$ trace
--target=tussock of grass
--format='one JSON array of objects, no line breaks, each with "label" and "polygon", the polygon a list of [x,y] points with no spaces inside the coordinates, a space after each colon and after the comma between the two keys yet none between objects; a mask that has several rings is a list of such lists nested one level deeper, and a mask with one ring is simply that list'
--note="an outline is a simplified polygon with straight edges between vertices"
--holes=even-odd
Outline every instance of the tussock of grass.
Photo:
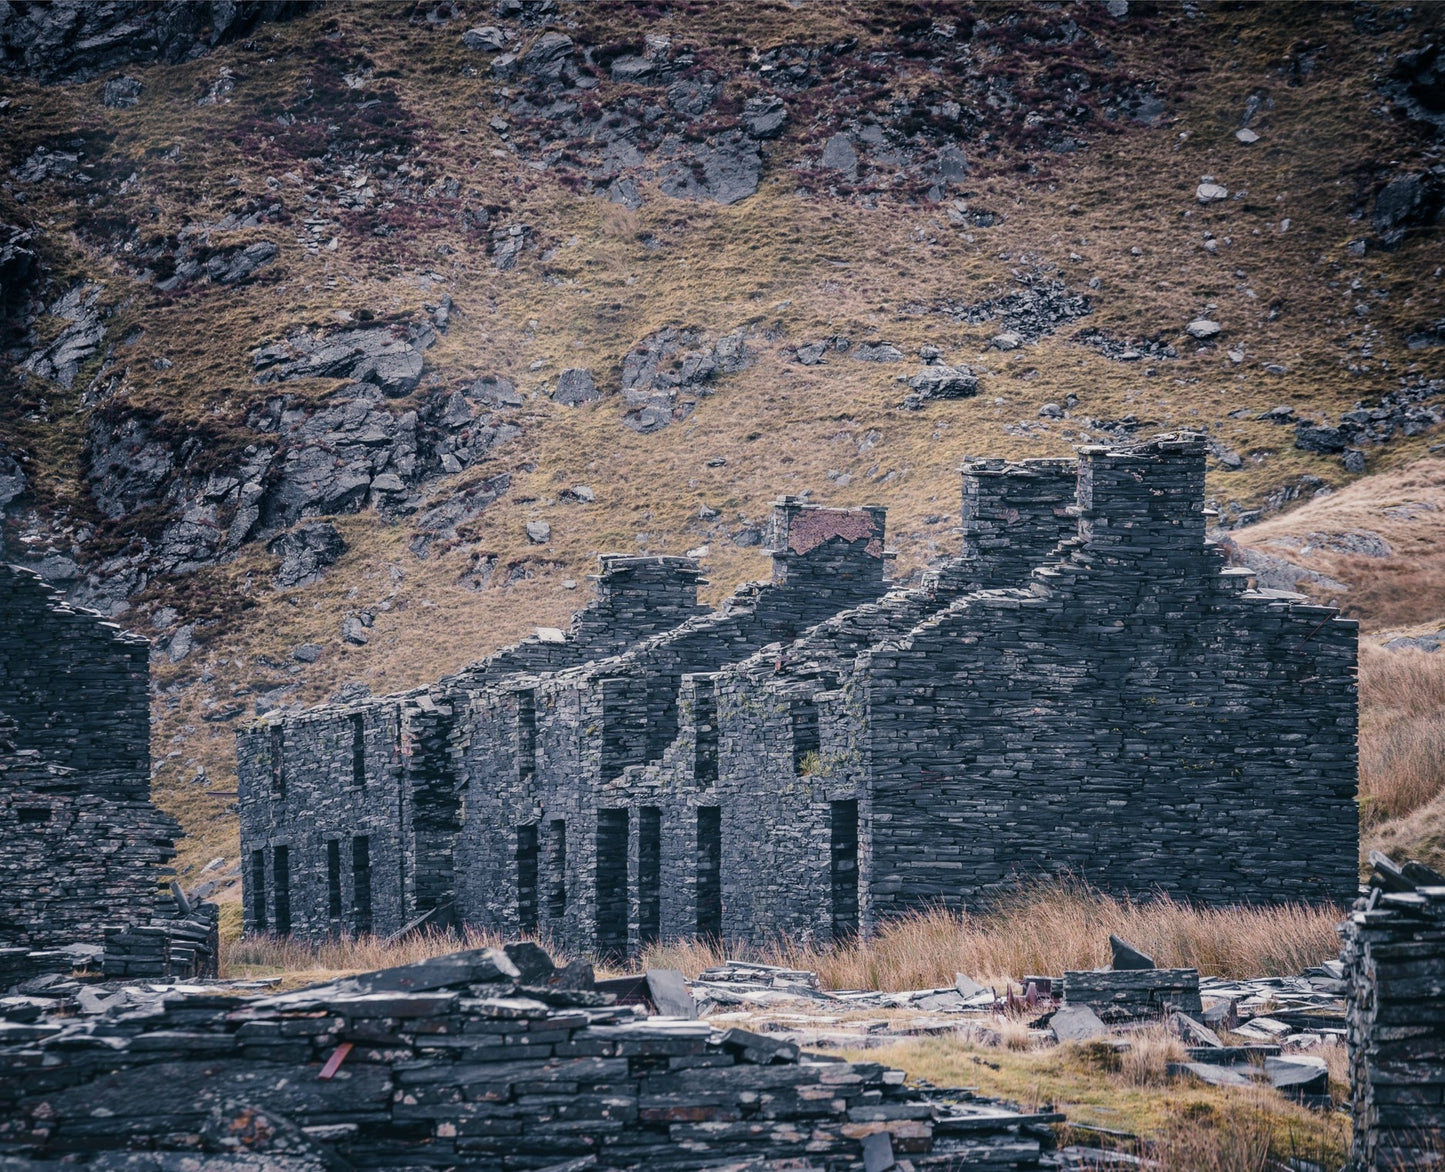
[{"label": "tussock of grass", "polygon": [[[1002,983],[1026,976],[1105,966],[1109,959],[1108,935],[1114,932],[1152,955],[1161,966],[1198,968],[1203,974],[1233,977],[1294,974],[1338,953],[1334,926],[1343,914],[1336,908],[1197,908],[1162,897],[1143,903],[1103,895],[1076,883],[1027,888],[986,914],[925,911],[888,923],[871,939],[831,949],[784,943],[760,949],[690,940],[652,946],[640,957],[641,968],[675,968],[692,977],[728,959],[746,959],[815,970],[824,988],[901,990],[951,985],[959,972]],[[250,937],[223,942],[222,970],[232,976],[284,973],[354,972],[408,963],[457,949],[501,946],[507,938],[468,927],[459,931],[424,930],[395,943],[368,936],[311,945],[288,939]],[[529,936],[561,962],[570,959],[545,938]]]},{"label": "tussock of grass", "polygon": [[1102,895],[1078,884],[1032,887],[983,914],[924,911],[885,925],[873,939],[830,950],[786,943],[759,950],[739,950],[693,942],[659,946],[646,951],[644,965],[679,968],[690,976],[741,952],[753,959],[817,971],[825,987],[899,990],[951,984],[959,971],[982,980],[1016,980],[1027,974],[1046,974],[1105,966],[1109,961],[1108,934],[1115,933],[1152,955],[1159,965],[1193,967],[1208,975],[1239,977],[1264,974],[1293,974],[1337,954],[1339,909],[1291,906],[1268,908],[1198,908],[1163,897],[1141,903]]},{"label": "tussock of grass", "polygon": [[1360,792],[1363,821],[1367,827],[1416,813],[1445,793],[1445,657],[1416,650],[1387,651],[1367,645],[1361,647],[1360,672],[1361,726],[1360,745]]},{"label": "tussock of grass", "polygon": [[[300,985],[330,979],[336,976],[403,965],[460,950],[502,946],[517,939],[478,929],[444,930],[426,928],[398,941],[369,935],[352,938],[338,938],[315,946],[296,939],[270,936],[252,936],[222,940],[220,964],[222,975],[232,978],[285,975],[288,984]],[[545,939],[530,935],[523,938],[537,943],[557,959],[561,952]]]}]

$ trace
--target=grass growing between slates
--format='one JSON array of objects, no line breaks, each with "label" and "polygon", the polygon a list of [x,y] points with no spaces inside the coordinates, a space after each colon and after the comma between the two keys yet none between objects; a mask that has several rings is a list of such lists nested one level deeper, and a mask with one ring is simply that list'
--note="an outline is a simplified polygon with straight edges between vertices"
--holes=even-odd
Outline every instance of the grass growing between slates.
[{"label": "grass growing between slates", "polygon": [[1163,897],[1144,902],[1114,898],[1068,882],[1059,885],[1030,887],[986,912],[923,911],[887,924],[874,937],[842,948],[824,949],[781,943],[771,948],[735,950],[691,941],[650,949],[643,960],[650,966],[679,968],[691,976],[731,955],[818,971],[823,987],[895,990],[950,985],[959,971],[981,980],[1018,980],[1021,976],[1100,967],[1109,962],[1108,934],[1118,934],[1154,957],[1161,966],[1198,968],[1202,974],[1235,977],[1268,974],[1294,974],[1339,952],[1335,928],[1343,913],[1333,907],[1199,908]]},{"label": "grass growing between slates", "polygon": [[[1203,974],[1230,977],[1295,974],[1338,953],[1334,926],[1344,914],[1337,907],[1198,908],[1162,897],[1141,903],[1103,895],[1075,882],[1056,885],[1031,887],[984,913],[925,911],[886,924],[872,938],[829,950],[785,943],[759,948],[689,941],[653,946],[642,955],[642,967],[675,967],[691,977],[728,959],[746,959],[817,971],[823,988],[904,990],[953,984],[956,972],[999,983],[1029,975],[1105,966],[1109,959],[1108,934],[1115,933],[1152,955],[1160,966],[1198,968]],[[488,931],[422,931],[394,944],[372,937],[314,945],[268,938],[233,939],[224,946],[223,967],[232,976],[283,973],[317,975],[402,964],[456,949],[499,945],[503,940]],[[548,941],[537,941],[558,956]]]}]

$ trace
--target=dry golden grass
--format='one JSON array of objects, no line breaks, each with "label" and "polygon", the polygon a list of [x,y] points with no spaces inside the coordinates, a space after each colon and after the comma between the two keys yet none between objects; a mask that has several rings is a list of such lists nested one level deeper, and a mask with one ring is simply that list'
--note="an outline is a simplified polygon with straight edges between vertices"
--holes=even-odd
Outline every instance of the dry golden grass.
[{"label": "dry golden grass", "polygon": [[1366,644],[1360,648],[1360,792],[1362,821],[1369,830],[1390,819],[1402,819],[1423,809],[1445,793],[1445,655],[1411,649],[1390,651]]},{"label": "dry golden grass", "polygon": [[[1301,588],[1318,594],[1360,620],[1365,631],[1378,631],[1438,622],[1445,617],[1445,459],[1431,457],[1403,462],[1356,481],[1333,493],[1231,534],[1237,543],[1286,559],[1346,584],[1347,592],[1326,591],[1303,584]],[[1387,557],[1372,557],[1330,550],[1329,537],[1361,531],[1385,539],[1391,550]]]},{"label": "dry golden grass", "polygon": [[1266,974],[1293,974],[1337,954],[1340,909],[1295,907],[1222,909],[1197,908],[1165,898],[1140,903],[1106,896],[1068,884],[1031,887],[984,914],[925,911],[887,924],[871,939],[827,951],[786,942],[762,950],[717,947],[694,941],[653,947],[643,957],[647,966],[674,967],[691,976],[732,956],[816,970],[825,987],[898,990],[949,985],[960,971],[982,981],[1016,981],[1023,976],[1099,967],[1109,963],[1108,935],[1117,934],[1153,956],[1160,965],[1195,967],[1207,975],[1238,977]]},{"label": "dry golden grass", "polygon": [[[729,959],[745,959],[814,970],[824,988],[902,990],[951,985],[959,972],[1002,986],[1028,975],[1100,967],[1109,963],[1108,935],[1114,932],[1152,955],[1161,966],[1197,968],[1207,976],[1293,975],[1338,953],[1334,927],[1342,913],[1332,908],[1199,909],[1165,898],[1139,903],[1105,896],[1073,883],[1026,888],[991,912],[975,915],[933,910],[885,924],[873,938],[833,949],[817,949],[786,942],[767,948],[732,947],[693,940],[653,946],[643,952],[640,968],[677,968],[690,978]],[[223,945],[222,966],[231,975],[289,972],[353,972],[405,963],[461,948],[497,946],[507,941],[493,933],[466,928],[460,932],[427,930],[392,944],[372,936],[313,945],[267,937],[229,939]],[[567,958],[547,940],[528,936],[561,960]]]},{"label": "dry golden grass", "polygon": [[1010,1050],[944,1038],[928,1038],[879,1049],[845,1052],[840,1056],[857,1061],[881,1061],[940,1086],[966,1085],[1030,1109],[1052,1109],[1065,1113],[1084,1141],[1095,1142],[1099,1136],[1084,1129],[1098,1127],[1138,1137],[1138,1142],[1116,1141],[1125,1149],[1136,1148],[1160,1162],[1162,1172],[1264,1172],[1266,1160],[1306,1159],[1329,1169],[1339,1168],[1347,1155],[1350,1135],[1349,1118],[1341,1113],[1312,1111],[1267,1089],[1214,1088],[1188,1080],[1170,1080],[1162,1069],[1170,1049],[1167,1039],[1144,1039],[1142,1056],[1132,1060],[1104,1046],[1072,1045]]}]

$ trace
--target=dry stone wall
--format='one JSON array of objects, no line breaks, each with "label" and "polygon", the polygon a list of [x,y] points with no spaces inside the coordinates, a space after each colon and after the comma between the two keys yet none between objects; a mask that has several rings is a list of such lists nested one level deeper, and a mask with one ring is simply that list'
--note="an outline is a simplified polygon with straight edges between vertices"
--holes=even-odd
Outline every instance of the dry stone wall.
[{"label": "dry stone wall", "polygon": [[[396,895],[370,927],[390,933],[445,906],[460,921],[507,932],[542,930],[570,948],[632,954],[652,940],[686,937],[843,939],[923,904],[968,905],[1019,881],[1072,872],[1108,890],[1146,896],[1159,890],[1204,903],[1338,900],[1352,890],[1356,844],[1355,624],[1296,595],[1252,589],[1248,572],[1227,570],[1205,535],[1203,438],[1186,434],[1118,448],[1086,447],[1077,461],[970,460],[963,468],[963,551],[912,587],[887,589],[882,509],[833,510],[782,497],[769,530],[773,582],[741,587],[716,614],[696,614],[694,562],[649,563],[647,583],[624,589],[618,561],[605,563],[599,602],[572,625],[495,656],[428,691],[361,705],[390,714],[391,765],[366,753],[359,784],[379,797],[328,805],[282,807],[270,792],[263,738],[299,739],[296,758],[325,791],[353,773],[339,708],[273,720],[243,737],[243,838],[257,857],[251,903],[281,847],[305,854],[308,879],[291,881],[291,927],[314,938],[357,923],[296,911],[299,881],[318,907],[326,851],[361,822],[391,836],[371,874]],[[677,624],[662,629],[648,590],[664,591]],[[276,926],[259,903],[247,926]]]},{"label": "dry stone wall", "polygon": [[0,787],[0,947],[42,949],[79,941],[100,944],[107,926],[133,924],[149,920],[178,827],[149,802],[149,744],[148,645],[94,614],[73,608],[31,571],[0,565]]},{"label": "dry stone wall", "polygon": [[98,1015],[0,1023],[0,1150],[21,1167],[186,1169],[190,1172],[315,1172],[345,1168],[412,1172],[451,1166],[511,1172],[592,1168],[685,1172],[704,1167],[803,1172],[860,1172],[908,1159],[916,1169],[973,1168],[1009,1172],[1058,1166],[1043,1148],[1058,1114],[1028,1114],[964,1091],[926,1092],[905,1085],[903,1071],[801,1054],[796,1045],[740,1030],[716,1030],[704,1022],[654,1018],[595,989],[585,962],[559,969],[534,945],[450,955],[264,999],[182,993],[137,1010],[122,1003]]},{"label": "dry stone wall", "polygon": [[1401,866],[1372,851],[1373,875],[1347,922],[1341,928],[1347,997],[1347,1018],[1353,1126],[1352,1155],[1354,1172],[1384,1172],[1437,1166],[1445,1150],[1445,958],[1445,877],[1413,861]]},{"label": "dry stone wall", "polygon": [[1130,449],[1086,448],[1080,453],[1079,536],[1033,572],[1023,589],[979,591],[962,597],[900,641],[884,643],[860,659],[861,709],[867,721],[866,768],[873,782],[871,907],[877,917],[938,901],[954,904],[983,897],[1018,881],[1069,871],[1109,890],[1145,894],[1156,890],[1207,903],[1343,900],[1353,890],[1357,835],[1355,663],[1356,624],[1295,596],[1249,590],[1248,574],[1222,570],[1218,550],[1205,542],[1203,509],[1204,445],[1198,437],[1165,438]]}]

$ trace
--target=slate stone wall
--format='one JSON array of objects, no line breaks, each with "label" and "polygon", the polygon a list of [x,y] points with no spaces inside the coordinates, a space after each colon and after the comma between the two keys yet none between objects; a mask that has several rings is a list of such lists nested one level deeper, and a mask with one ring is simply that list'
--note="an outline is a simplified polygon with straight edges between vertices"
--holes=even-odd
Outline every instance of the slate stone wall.
[{"label": "slate stone wall", "polygon": [[728,1168],[758,1172],[863,1172],[912,1158],[917,1167],[1022,1172],[1056,1166],[1040,1142],[1062,1114],[1028,1113],[966,1091],[908,1087],[901,1070],[804,1054],[792,1043],[698,1021],[653,1018],[592,988],[590,965],[539,966],[539,950],[508,946],[525,971],[498,950],[465,952],[271,997],[253,998],[178,992],[143,1010],[118,1007],[99,1020],[48,1015],[28,1023],[9,1021],[0,1039],[0,1141],[3,1167],[185,1169],[189,1172],[321,1172],[343,1168],[419,1172],[440,1168],[499,1170],[607,1168],[673,1172]]},{"label": "slate stone wall", "polygon": [[1438,1166],[1445,1149],[1445,991],[1440,974],[1445,973],[1445,877],[1415,862],[1397,868],[1392,860],[1372,852],[1373,875],[1341,931],[1347,993],[1347,1020],[1353,1124],[1352,1161],[1353,1172],[1382,1172]]},{"label": "slate stone wall", "polygon": [[[963,469],[961,553],[909,587],[886,588],[882,509],[830,510],[782,497],[770,528],[773,582],[743,586],[719,609],[610,651],[607,621],[643,631],[646,620],[618,588],[575,621],[569,636],[542,638],[459,674],[432,691],[369,705],[431,704],[425,736],[402,735],[395,791],[379,789],[401,864],[391,931],[452,895],[456,919],[505,932],[542,930],[569,948],[631,953],[657,937],[841,939],[922,904],[969,904],[1019,881],[1071,871],[1108,890],[1144,896],[1158,890],[1205,903],[1339,900],[1353,885],[1355,850],[1355,625],[1296,596],[1256,590],[1205,541],[1203,439],[1185,435],[1125,448],[1084,448],[1078,460],[968,460]],[[693,611],[694,564],[675,558],[636,569],[658,577],[676,615]],[[302,825],[300,807],[247,822],[275,842]],[[278,722],[305,739],[341,715],[324,711]],[[334,739],[307,768],[347,772]],[[266,754],[256,750],[242,776],[259,776]]]},{"label": "slate stone wall", "polygon": [[575,615],[568,632],[541,632],[431,688],[401,695],[319,707],[300,714],[275,714],[238,732],[237,745],[246,931],[284,931],[312,940],[367,931],[387,935],[421,919],[441,925],[453,920],[456,888],[454,854],[460,831],[459,746],[450,696],[523,671],[551,671],[617,652],[704,611],[695,600],[700,575],[695,558],[602,556],[594,600]]},{"label": "slate stone wall", "polygon": [[[698,931],[698,809],[719,803],[686,783],[660,784],[666,762],[688,762],[683,772],[691,779],[696,730],[690,724],[698,679],[747,657],[769,643],[790,641],[824,618],[881,594],[886,589],[882,509],[834,510],[783,497],[776,505],[768,539],[775,570],[773,582],[743,586],[720,610],[641,643],[625,654],[554,675],[517,677],[471,693],[458,711],[460,770],[467,783],[466,818],[459,846],[458,905],[463,920],[505,932],[529,929],[519,916],[519,846],[535,832],[544,882],[564,897],[540,900],[539,926],[565,947],[633,950],[651,934],[643,920],[642,854],[659,855],[657,932],[668,938]],[[526,743],[518,732],[520,712],[534,714],[535,732]],[[644,843],[644,818],[657,821],[658,838]],[[723,892],[723,907],[741,908],[740,892]],[[720,926],[725,934],[740,921],[735,915]],[[735,836],[724,813],[724,842]]]},{"label": "slate stone wall", "polygon": [[1355,676],[1356,624],[1294,597],[1247,590],[1248,576],[1221,570],[1221,555],[1204,541],[1202,440],[1186,436],[1127,449],[1087,448],[1081,452],[1079,538],[1033,572],[1024,589],[978,591],[959,599],[904,638],[869,651],[860,661],[873,797],[872,913],[875,919],[935,901],[957,906],[1016,882],[1070,871],[1108,890],[1146,894],[1155,890],[1206,903],[1344,900],[1354,888],[1357,833]]},{"label": "slate stone wall", "polygon": [[176,824],[149,803],[149,750],[148,645],[95,614],[73,608],[31,571],[0,565],[0,777],[0,946],[42,948],[77,942],[102,943],[105,927],[149,920],[165,865],[173,858]]}]

